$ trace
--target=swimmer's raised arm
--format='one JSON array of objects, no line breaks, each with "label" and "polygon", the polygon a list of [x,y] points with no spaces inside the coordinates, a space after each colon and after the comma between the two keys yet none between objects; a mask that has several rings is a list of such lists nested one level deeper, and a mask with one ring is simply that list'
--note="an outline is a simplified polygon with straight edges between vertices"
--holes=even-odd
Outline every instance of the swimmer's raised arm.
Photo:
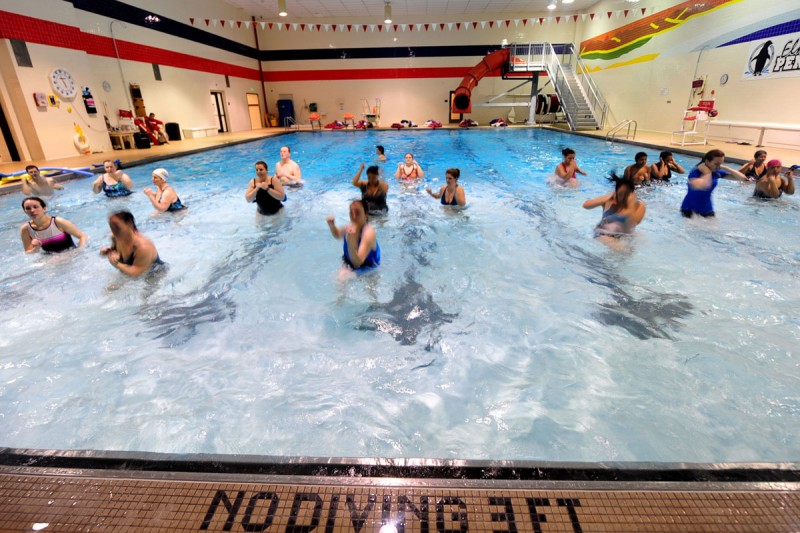
[{"label": "swimmer's raised arm", "polygon": [[597,197],[593,199],[588,200],[583,203],[583,209],[591,209],[602,206],[613,199],[615,193],[613,192],[608,194]]},{"label": "swimmer's raised arm", "polygon": [[355,187],[359,187],[360,189],[361,183],[360,178],[363,171],[366,165],[362,162],[360,165],[359,169],[355,175],[352,181],[353,186]]},{"label": "swimmer's raised arm", "polygon": [[345,228],[340,228],[335,225],[335,216],[329,215],[326,219],[329,228],[331,233],[334,238],[339,239],[343,238],[345,230]]},{"label": "swimmer's raised arm", "polygon": [[429,187],[425,189],[428,194],[437,199],[440,199],[443,194],[446,187],[446,185],[441,187],[438,193],[434,193]]},{"label": "swimmer's raised arm", "polygon": [[101,193],[102,189],[104,175],[102,174],[92,182],[92,189],[95,194]]},{"label": "swimmer's raised arm", "polygon": [[[732,168],[724,165],[720,165],[720,168],[728,173],[727,175],[722,177],[726,179],[737,179],[740,181],[748,181],[748,179],[743,173]],[[732,176],[734,177],[727,177]]]}]

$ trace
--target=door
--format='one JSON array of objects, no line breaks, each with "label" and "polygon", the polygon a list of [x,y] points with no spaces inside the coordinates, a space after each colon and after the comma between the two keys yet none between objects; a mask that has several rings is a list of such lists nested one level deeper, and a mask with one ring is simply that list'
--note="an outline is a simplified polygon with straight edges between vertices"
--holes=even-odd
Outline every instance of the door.
[{"label": "door", "polygon": [[18,151],[8,122],[1,103],[0,105],[0,130],[2,133],[2,139],[0,142],[0,162],[17,161],[22,161]]},{"label": "door", "polygon": [[262,115],[260,109],[259,98],[257,93],[247,93],[247,103],[251,126],[251,129],[259,129],[264,127],[261,119]]},{"label": "door", "polygon": [[224,94],[222,91],[211,91],[212,105],[212,109],[217,121],[218,132],[223,133],[228,131],[227,117]]},{"label": "door", "polygon": [[448,108],[449,116],[449,123],[460,123],[463,119],[463,114],[459,113],[455,113],[451,110],[453,110],[453,97],[456,91],[450,91],[449,110]]}]

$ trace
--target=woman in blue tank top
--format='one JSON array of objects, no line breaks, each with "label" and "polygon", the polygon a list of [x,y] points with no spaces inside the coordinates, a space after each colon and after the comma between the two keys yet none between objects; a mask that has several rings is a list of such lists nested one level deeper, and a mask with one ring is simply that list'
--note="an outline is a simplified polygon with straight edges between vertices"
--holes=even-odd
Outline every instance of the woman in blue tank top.
[{"label": "woman in blue tank top", "polygon": [[374,228],[368,222],[368,215],[361,200],[356,200],[350,203],[350,224],[344,227],[336,227],[334,216],[328,216],[326,220],[333,237],[337,239],[344,238],[343,247],[343,262],[347,271],[362,271],[379,266],[381,257],[380,248]]},{"label": "woman in blue tank top", "polygon": [[705,154],[702,160],[687,176],[688,188],[687,193],[681,205],[681,212],[684,217],[690,218],[696,214],[703,217],[711,217],[715,216],[711,200],[712,192],[716,188],[719,178],[747,181],[746,177],[740,172],[729,167],[723,165],[725,155],[721,150],[715,149]]}]

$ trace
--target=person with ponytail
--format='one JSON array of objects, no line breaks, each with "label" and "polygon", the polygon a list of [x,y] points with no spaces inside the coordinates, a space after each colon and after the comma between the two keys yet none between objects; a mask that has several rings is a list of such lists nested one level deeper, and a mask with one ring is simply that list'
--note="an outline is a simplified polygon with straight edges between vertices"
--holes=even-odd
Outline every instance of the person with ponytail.
[{"label": "person with ponytail", "polygon": [[614,192],[585,201],[582,208],[591,209],[602,206],[603,212],[601,220],[594,230],[595,237],[609,243],[624,236],[633,234],[635,228],[643,219],[646,209],[645,204],[637,199],[633,180],[629,177],[619,177],[613,171],[608,179],[615,185]]}]

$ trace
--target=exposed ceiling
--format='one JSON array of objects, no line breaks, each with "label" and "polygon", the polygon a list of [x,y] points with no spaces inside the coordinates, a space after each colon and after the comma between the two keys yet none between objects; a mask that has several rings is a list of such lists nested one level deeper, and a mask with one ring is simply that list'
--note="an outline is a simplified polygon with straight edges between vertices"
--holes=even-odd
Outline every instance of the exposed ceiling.
[{"label": "exposed ceiling", "polygon": [[[287,17],[278,17],[278,0],[223,0],[226,4],[243,9],[248,15],[269,20],[317,19],[321,20],[343,18],[382,19],[384,14],[384,5],[389,2],[392,6],[392,15],[394,20],[401,23],[406,19],[416,21],[423,18],[436,22],[447,22],[449,18],[455,21],[484,17],[493,18],[505,16],[517,17],[546,12],[549,0],[286,0]],[[575,0],[571,3],[565,5],[562,0],[557,0],[558,7],[552,13],[584,13],[601,0]],[[620,0],[620,4],[630,5],[630,0]]]}]

